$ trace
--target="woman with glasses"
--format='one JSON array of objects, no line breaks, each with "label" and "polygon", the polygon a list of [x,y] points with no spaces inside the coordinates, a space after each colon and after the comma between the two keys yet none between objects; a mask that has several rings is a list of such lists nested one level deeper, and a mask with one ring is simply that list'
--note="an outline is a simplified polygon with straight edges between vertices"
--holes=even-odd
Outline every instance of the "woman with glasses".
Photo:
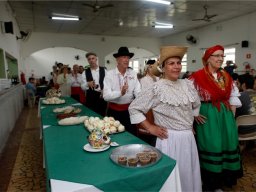
[{"label": "woman with glasses", "polygon": [[238,97],[240,95],[238,90],[230,75],[226,71],[221,68],[224,58],[224,47],[217,45],[207,49],[202,59],[204,67],[200,70],[192,74],[190,78],[194,83],[200,97],[201,101],[200,115],[195,118],[197,124],[196,131],[196,135],[200,160],[201,172],[204,191],[210,191],[222,188],[224,186],[231,187],[236,184],[237,179],[242,175],[239,150],[238,133],[234,116],[235,112],[235,108],[241,106],[241,103]]}]

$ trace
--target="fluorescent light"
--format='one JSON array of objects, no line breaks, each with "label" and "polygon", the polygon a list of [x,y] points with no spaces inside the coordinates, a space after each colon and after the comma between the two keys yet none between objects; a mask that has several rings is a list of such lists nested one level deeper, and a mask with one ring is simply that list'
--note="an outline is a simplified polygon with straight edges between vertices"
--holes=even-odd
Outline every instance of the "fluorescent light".
[{"label": "fluorescent light", "polygon": [[157,25],[162,25],[167,26],[171,26],[173,24],[168,23],[156,22],[154,23]]},{"label": "fluorescent light", "polygon": [[51,19],[56,20],[63,20],[76,21],[80,20],[79,17],[64,17],[56,16],[52,16]]},{"label": "fluorescent light", "polygon": [[168,5],[172,4],[171,3],[170,1],[162,0],[145,0],[148,1],[158,3]]},{"label": "fluorescent light", "polygon": [[173,25],[156,25],[153,27],[158,28],[173,28]]}]

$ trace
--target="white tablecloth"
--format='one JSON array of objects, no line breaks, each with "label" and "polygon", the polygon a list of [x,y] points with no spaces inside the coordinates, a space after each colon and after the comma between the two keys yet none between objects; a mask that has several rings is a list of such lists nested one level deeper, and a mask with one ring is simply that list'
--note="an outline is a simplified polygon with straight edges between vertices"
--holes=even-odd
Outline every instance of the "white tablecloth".
[{"label": "white tablecloth", "polygon": [[[92,185],[82,184],[71,182],[64,181],[52,179],[50,180],[51,186],[51,191],[54,192],[103,192],[99,189],[98,189]],[[160,191],[161,192],[181,192],[181,186],[179,172],[177,167],[175,167],[171,173],[162,187]]]}]

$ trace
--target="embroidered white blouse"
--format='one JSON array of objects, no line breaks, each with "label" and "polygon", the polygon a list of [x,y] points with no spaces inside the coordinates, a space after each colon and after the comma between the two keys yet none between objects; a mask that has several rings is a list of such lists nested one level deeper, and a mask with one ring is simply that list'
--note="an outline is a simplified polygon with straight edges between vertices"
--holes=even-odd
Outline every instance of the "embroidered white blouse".
[{"label": "embroidered white blouse", "polygon": [[154,83],[154,85],[149,88],[142,91],[131,104],[129,107],[130,118],[132,124],[138,124],[146,119],[145,115],[151,108],[154,114],[155,124],[166,128],[168,129],[181,130],[193,129],[192,128],[194,117],[199,115],[200,105],[200,99],[196,90],[192,82],[186,79],[180,80],[179,78],[176,82],[165,79],[160,79],[159,81]]},{"label": "embroidered white blouse", "polygon": [[[137,96],[141,89],[141,88],[136,72],[131,69],[127,69],[125,74],[123,75],[119,72],[117,68],[111,70],[109,70],[105,76],[104,81],[103,97],[105,101],[114,102],[112,103],[121,104],[126,104],[131,103],[133,99]],[[121,93],[121,89],[125,82],[129,83],[128,84],[128,89],[126,93],[122,97]]]},{"label": "embroidered white blouse", "polygon": [[[144,76],[143,79],[142,77],[140,81],[141,85],[141,88],[142,90],[147,89],[151,86],[152,86],[155,81],[154,82],[153,78],[148,75]],[[156,79],[157,82],[159,79],[159,77],[155,77]]]}]

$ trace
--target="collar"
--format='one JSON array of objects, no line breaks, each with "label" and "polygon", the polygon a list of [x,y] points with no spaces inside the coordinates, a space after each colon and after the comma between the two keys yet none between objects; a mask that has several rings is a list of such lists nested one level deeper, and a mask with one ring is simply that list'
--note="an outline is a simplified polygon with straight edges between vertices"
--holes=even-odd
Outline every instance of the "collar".
[{"label": "collar", "polygon": [[[131,75],[130,74],[130,73],[129,69],[126,69],[126,71],[124,75],[124,77],[127,76]],[[121,74],[116,66],[115,70],[115,74],[120,75],[118,74],[122,75]]]}]

